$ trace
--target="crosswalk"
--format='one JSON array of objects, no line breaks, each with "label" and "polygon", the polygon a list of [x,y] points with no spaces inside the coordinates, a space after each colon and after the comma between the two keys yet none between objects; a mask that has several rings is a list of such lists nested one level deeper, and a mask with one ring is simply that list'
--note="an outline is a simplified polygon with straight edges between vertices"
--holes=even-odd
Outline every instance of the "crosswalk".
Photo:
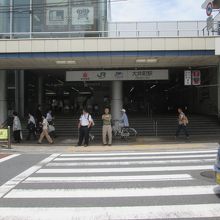
[{"label": "crosswalk", "polygon": [[101,153],[58,154],[52,155],[8,182],[0,190],[0,220],[22,220],[26,219],[37,220],[61,219],[70,220],[105,220],[109,219],[116,220],[129,219],[127,220],[160,219],[198,219],[202,218],[207,219],[220,218],[220,205],[219,201],[220,189],[215,183],[213,179],[202,177],[200,173],[206,171],[211,173],[216,157],[217,149],[209,150],[198,150],[151,152],[123,152]]}]

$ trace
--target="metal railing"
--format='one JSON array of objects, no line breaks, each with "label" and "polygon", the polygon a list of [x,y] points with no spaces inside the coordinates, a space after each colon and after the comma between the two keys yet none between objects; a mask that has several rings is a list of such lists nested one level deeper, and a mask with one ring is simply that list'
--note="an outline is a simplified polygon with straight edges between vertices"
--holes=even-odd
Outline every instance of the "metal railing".
[{"label": "metal railing", "polygon": [[218,35],[218,33],[214,32],[208,31],[205,29],[197,30],[187,29],[181,30],[140,30],[134,31],[130,30],[112,31],[84,31],[62,32],[15,32],[11,34],[9,33],[0,33],[0,39],[42,39],[71,38],[123,38],[128,37],[133,38],[150,37],[148,38],[157,37],[202,37],[214,35]]},{"label": "metal railing", "polygon": [[209,32],[205,33],[204,30],[192,30],[188,29],[190,30],[175,30],[177,31],[171,30],[161,31],[157,30],[153,31],[139,31],[141,30],[135,31],[106,31],[102,32],[98,31],[93,31],[67,32],[24,32],[16,33],[16,32],[11,34],[7,33],[0,33],[0,39],[20,39],[47,38],[105,38],[103,37],[112,38],[116,37],[118,38],[133,37],[137,38],[146,37],[196,37],[210,36]]}]

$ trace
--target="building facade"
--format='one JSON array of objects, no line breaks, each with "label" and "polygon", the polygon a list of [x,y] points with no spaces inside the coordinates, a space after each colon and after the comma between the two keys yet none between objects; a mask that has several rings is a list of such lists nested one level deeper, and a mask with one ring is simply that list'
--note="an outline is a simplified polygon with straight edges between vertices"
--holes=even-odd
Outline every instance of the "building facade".
[{"label": "building facade", "polygon": [[101,112],[104,106],[111,106],[113,119],[119,119],[121,107],[126,108],[129,113],[134,115],[167,114],[175,111],[178,106],[184,107],[191,113],[219,116],[220,108],[220,89],[219,85],[220,77],[220,39],[217,30],[213,31],[207,30],[207,23],[203,21],[173,22],[145,22],[121,23],[107,22],[107,1],[41,0],[5,0],[0,3],[0,55],[0,122],[2,123],[13,110],[17,110],[22,117],[29,111],[33,111],[39,103],[46,109],[53,107],[58,113],[60,108],[66,114],[76,112],[85,105],[93,111],[96,106]]}]

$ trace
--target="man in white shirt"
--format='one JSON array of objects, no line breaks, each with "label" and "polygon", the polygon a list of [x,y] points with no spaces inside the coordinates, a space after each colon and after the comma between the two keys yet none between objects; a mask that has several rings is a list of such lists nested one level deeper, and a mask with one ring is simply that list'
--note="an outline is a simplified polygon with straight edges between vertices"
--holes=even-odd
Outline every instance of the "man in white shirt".
[{"label": "man in white shirt", "polygon": [[79,137],[78,146],[81,146],[84,139],[84,147],[87,147],[89,143],[88,144],[89,140],[89,129],[92,123],[92,119],[91,115],[87,112],[88,111],[84,109],[82,115],[80,117],[78,126],[79,132]]}]

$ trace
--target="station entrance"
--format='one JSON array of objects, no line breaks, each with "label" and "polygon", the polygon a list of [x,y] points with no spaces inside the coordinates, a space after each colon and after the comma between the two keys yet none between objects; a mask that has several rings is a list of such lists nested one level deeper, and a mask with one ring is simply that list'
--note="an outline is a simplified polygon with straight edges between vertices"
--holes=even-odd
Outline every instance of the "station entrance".
[{"label": "station entrance", "polygon": [[[189,68],[168,68],[169,76],[168,80],[136,80],[122,81],[122,107],[126,109],[130,116],[141,116],[161,114],[171,114],[175,113],[178,107],[182,107],[190,114],[218,115],[218,98],[217,75],[217,71],[216,67],[204,67],[195,69],[201,71],[201,85],[195,86],[184,86],[184,71]],[[80,111],[83,107],[87,107],[91,114],[98,115],[102,113],[105,106],[111,107],[112,97],[112,81],[66,81],[66,70],[24,70],[24,113],[30,111],[34,111],[38,104],[42,105],[44,111],[52,109],[55,114],[78,115]],[[8,90],[9,97],[8,104],[9,108],[13,109],[15,105],[16,92],[12,89],[16,87],[10,86]],[[16,78],[14,82],[10,77],[10,84],[16,83]]]}]

